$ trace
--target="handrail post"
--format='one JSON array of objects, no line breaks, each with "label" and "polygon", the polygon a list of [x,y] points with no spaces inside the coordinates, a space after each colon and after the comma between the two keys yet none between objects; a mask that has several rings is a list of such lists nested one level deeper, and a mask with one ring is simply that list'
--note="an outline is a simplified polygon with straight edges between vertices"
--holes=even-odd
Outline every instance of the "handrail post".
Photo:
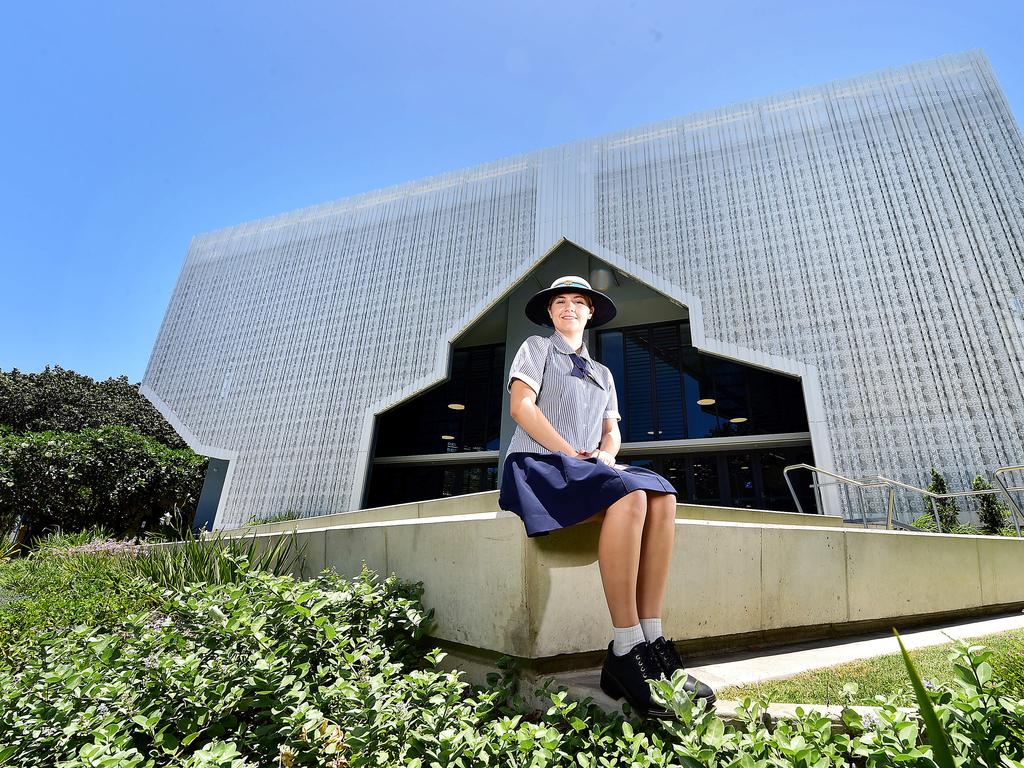
[{"label": "handrail post", "polygon": [[1008,488],[1002,479],[1001,475],[1004,470],[1010,471],[1011,467],[1001,467],[991,474],[993,478],[999,486],[1011,506],[1011,514],[1018,538],[1022,538],[1022,534],[1019,516],[1024,517],[1021,512],[1020,508],[1010,493]]},{"label": "handrail post", "polygon": [[939,533],[943,532],[941,524],[941,520],[939,514],[936,501],[934,496],[930,495],[928,497],[931,504],[934,519],[936,523],[937,529]]},{"label": "handrail post", "polygon": [[887,518],[886,529],[891,531],[894,516],[895,494],[895,488],[891,486],[888,487],[887,512]]},{"label": "handrail post", "polygon": [[784,477],[796,506],[798,512],[803,513],[802,505],[801,505],[792,482],[789,476],[789,470],[796,467],[786,467],[783,471]]}]

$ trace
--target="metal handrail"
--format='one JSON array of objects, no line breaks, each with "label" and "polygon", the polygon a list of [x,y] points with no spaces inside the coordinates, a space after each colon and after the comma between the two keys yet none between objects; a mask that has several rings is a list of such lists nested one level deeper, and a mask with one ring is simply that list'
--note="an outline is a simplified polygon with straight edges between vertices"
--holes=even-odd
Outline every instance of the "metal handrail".
[{"label": "metal handrail", "polygon": [[1017,465],[1000,467],[992,473],[992,479],[1001,487],[1011,506],[1012,512],[1011,516],[1013,520],[1017,533],[1018,537],[1021,537],[1021,527],[1020,518],[1024,518],[1024,514],[1019,506],[1010,494],[1010,490],[1015,491],[1024,490],[1020,487],[1008,488],[1000,476],[1006,472],[1024,471],[1024,466]]},{"label": "metal handrail", "polygon": [[[886,529],[893,529],[895,490],[899,488],[918,493],[925,497],[929,498],[938,532],[943,532],[936,500],[963,497],[990,495],[1002,493],[1009,502],[1012,510],[1012,517],[1018,537],[1022,537],[1020,521],[1024,516],[1019,506],[1013,498],[1011,492],[1024,491],[1024,486],[1009,487],[1002,481],[1001,474],[1014,471],[1024,471],[1024,466],[1008,466],[1000,467],[992,473],[992,477],[999,487],[985,490],[974,490],[951,492],[940,494],[880,475],[868,476],[859,480],[851,478],[807,464],[798,464],[784,467],[784,477],[799,511],[803,512],[802,508],[789,475],[790,470],[805,469],[831,477],[843,483],[857,487],[859,492],[865,489],[888,487],[888,495]],[[867,528],[867,517],[862,508],[862,522]],[[818,486],[816,478],[814,482],[816,493]]]},{"label": "metal handrail", "polygon": [[[886,487],[885,483],[877,480],[871,481],[867,479],[859,480],[841,475],[821,468],[806,464],[798,464],[785,467],[783,471],[785,480],[799,512],[803,513],[802,506],[797,495],[789,474],[790,470],[804,469],[833,478],[843,484],[855,486],[860,492],[865,489]],[[820,510],[822,507],[818,482],[815,475],[814,488]],[[894,501],[894,491],[890,487],[889,512],[891,518]],[[862,519],[864,527],[867,528],[867,516],[862,507]]]}]

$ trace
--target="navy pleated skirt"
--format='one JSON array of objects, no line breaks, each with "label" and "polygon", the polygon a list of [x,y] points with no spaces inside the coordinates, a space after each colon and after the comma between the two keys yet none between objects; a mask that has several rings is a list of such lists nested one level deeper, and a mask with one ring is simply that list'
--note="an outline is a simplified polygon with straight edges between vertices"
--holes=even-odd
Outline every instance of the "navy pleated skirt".
[{"label": "navy pleated skirt", "polygon": [[582,460],[562,454],[512,453],[505,458],[498,506],[521,516],[528,536],[533,537],[576,524],[602,511],[629,493],[638,490],[676,494],[674,487],[660,475],[645,468],[619,465],[612,467],[592,459]]}]

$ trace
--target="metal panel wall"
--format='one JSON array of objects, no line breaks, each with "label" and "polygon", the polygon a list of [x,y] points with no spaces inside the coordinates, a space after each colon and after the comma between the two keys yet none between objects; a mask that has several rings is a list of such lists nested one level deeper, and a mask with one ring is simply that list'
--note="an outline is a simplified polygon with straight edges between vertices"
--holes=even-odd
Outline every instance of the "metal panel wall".
[{"label": "metal panel wall", "polygon": [[1023,458],[1024,348],[1017,302],[1024,298],[1024,142],[983,54],[973,52],[700,114],[371,193],[197,237],[190,248],[143,382],[146,391],[196,446],[213,447],[234,460],[217,527],[289,510],[316,514],[347,509],[361,484],[367,409],[445,372],[437,361],[455,320],[500,294],[562,235],[611,255],[699,300],[707,339],[816,367],[836,469],[857,475],[879,471],[917,483],[931,464],[961,481],[976,471]]}]

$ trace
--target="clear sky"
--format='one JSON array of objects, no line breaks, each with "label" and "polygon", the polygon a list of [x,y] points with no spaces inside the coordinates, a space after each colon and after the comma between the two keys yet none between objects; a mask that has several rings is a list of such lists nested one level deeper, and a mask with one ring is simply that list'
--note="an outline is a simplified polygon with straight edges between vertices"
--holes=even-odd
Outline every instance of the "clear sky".
[{"label": "clear sky", "polygon": [[122,374],[141,379],[191,237],[197,233],[479,163],[707,109],[975,48],[985,51],[1020,123],[1024,110],[1024,2],[825,0],[794,2],[595,1],[267,2],[261,0],[32,2],[4,3],[0,16],[0,367],[34,371],[53,363],[99,378]]}]

